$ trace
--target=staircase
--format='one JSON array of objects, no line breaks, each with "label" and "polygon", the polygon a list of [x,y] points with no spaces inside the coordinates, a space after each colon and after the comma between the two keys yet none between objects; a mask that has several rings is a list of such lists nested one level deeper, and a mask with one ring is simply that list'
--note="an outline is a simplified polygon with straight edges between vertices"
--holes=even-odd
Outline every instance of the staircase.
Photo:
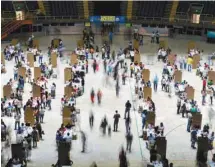
[{"label": "staircase", "polygon": [[124,16],[128,15],[127,14],[127,1],[121,1],[120,6],[121,15]]},{"label": "staircase", "polygon": [[89,16],[93,16],[94,14],[94,3],[92,1],[88,1],[89,15]]},{"label": "staircase", "polygon": [[172,1],[167,1],[167,3],[165,7],[164,18],[169,18],[170,16],[170,14],[173,3]]},{"label": "staircase", "polygon": [[[51,9],[49,3],[49,1],[42,1],[44,8],[46,16],[50,16],[51,14]],[[38,3],[38,5],[39,5],[39,4]]]},{"label": "staircase", "polygon": [[132,17],[133,1],[131,0],[129,0],[127,3],[127,18],[129,21]]},{"label": "staircase", "polygon": [[78,14],[80,17],[84,17],[84,12],[83,1],[77,1],[76,4],[77,2]]},{"label": "staircase", "polygon": [[16,21],[18,20],[14,20],[12,21],[11,21],[6,24],[2,27],[2,32],[1,30],[2,35],[1,36],[1,40],[3,40],[5,38],[11,33],[23,25],[27,25],[32,24],[32,20],[20,20]]},{"label": "staircase", "polygon": [[173,2],[172,0],[172,5],[169,17],[169,21],[172,22],[174,21],[176,14],[179,2],[178,0],[174,0]]},{"label": "staircase", "polygon": [[89,18],[89,9],[88,0],[84,0],[83,2],[84,12],[84,18],[87,19]]},{"label": "staircase", "polygon": [[41,13],[45,15],[46,15],[46,11],[44,5],[43,1],[44,2],[43,0],[39,0],[37,1],[38,5],[39,8]]}]

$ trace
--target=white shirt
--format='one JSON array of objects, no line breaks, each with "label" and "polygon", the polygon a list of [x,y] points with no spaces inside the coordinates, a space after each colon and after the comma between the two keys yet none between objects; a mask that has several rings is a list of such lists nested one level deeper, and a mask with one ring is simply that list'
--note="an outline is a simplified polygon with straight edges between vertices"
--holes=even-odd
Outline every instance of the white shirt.
[{"label": "white shirt", "polygon": [[134,51],[130,51],[131,58],[132,57],[134,57]]}]

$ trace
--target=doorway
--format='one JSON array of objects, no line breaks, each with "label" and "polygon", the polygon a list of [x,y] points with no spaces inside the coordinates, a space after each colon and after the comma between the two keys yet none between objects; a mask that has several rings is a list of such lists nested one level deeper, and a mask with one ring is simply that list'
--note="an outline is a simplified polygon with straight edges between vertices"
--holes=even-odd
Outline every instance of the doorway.
[{"label": "doorway", "polygon": [[16,11],[16,20],[24,20],[25,18],[25,16],[24,11]]}]

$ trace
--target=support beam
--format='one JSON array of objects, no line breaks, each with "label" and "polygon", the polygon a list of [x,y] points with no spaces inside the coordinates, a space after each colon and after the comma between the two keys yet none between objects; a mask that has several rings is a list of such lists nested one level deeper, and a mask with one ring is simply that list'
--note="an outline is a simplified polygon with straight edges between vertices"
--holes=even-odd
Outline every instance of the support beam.
[{"label": "support beam", "polygon": [[133,6],[133,2],[134,1],[130,0],[127,2],[127,18],[128,20],[132,19],[132,12]]},{"label": "support beam", "polygon": [[172,22],[174,21],[176,14],[179,2],[178,0],[174,0],[172,4],[171,11],[170,12],[169,21]]}]

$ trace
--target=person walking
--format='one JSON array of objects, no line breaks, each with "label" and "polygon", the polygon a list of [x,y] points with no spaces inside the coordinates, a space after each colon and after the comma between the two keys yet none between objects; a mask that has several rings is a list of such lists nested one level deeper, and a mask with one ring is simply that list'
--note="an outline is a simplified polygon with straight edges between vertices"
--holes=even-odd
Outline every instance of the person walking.
[{"label": "person walking", "polygon": [[[125,110],[124,119],[126,119],[126,113],[129,118],[130,117],[130,113],[131,105],[130,101],[128,100],[125,105]],[[127,114],[127,113],[128,113],[129,114]]]},{"label": "person walking", "polygon": [[123,146],[119,154],[119,158],[120,164],[119,166],[122,167],[128,167],[128,163],[126,155],[126,151],[125,153]]},{"label": "person walking", "polygon": [[114,120],[114,130],[112,131],[117,132],[118,130],[118,126],[120,115],[120,113],[119,115],[117,109],[115,112],[114,118],[113,116]]},{"label": "person walking", "polygon": [[158,78],[157,73],[154,78],[154,82],[153,80],[154,86],[154,91],[157,92],[158,80]]},{"label": "person walking", "polygon": [[43,123],[44,116],[45,110],[42,106],[41,109],[39,113],[40,121],[40,123]]},{"label": "person walking", "polygon": [[126,135],[126,141],[127,145],[126,150],[130,152],[131,152],[131,147],[133,139],[133,136],[131,132],[130,127]]},{"label": "person walking", "polygon": [[181,102],[180,96],[179,98],[178,96],[177,103],[177,114],[180,114]]},{"label": "person walking", "polygon": [[90,128],[92,129],[93,128],[94,120],[94,115],[92,111],[91,112],[89,118]]},{"label": "person walking", "polygon": [[191,132],[191,147],[194,149],[196,149],[195,144],[197,140],[197,130],[194,128]]},{"label": "person walking", "polygon": [[127,117],[125,121],[126,132],[127,134],[130,128],[131,120],[131,118],[129,117]]},{"label": "person walking", "polygon": [[84,132],[83,131],[79,132],[81,133],[82,147],[82,151],[80,152],[85,153],[86,147],[86,136]]},{"label": "person walking", "polygon": [[91,94],[91,101],[93,105],[94,103],[95,93],[93,88],[92,87]]},{"label": "person walking", "polygon": [[100,105],[101,103],[102,93],[100,89],[99,89],[97,93],[98,104]]}]

